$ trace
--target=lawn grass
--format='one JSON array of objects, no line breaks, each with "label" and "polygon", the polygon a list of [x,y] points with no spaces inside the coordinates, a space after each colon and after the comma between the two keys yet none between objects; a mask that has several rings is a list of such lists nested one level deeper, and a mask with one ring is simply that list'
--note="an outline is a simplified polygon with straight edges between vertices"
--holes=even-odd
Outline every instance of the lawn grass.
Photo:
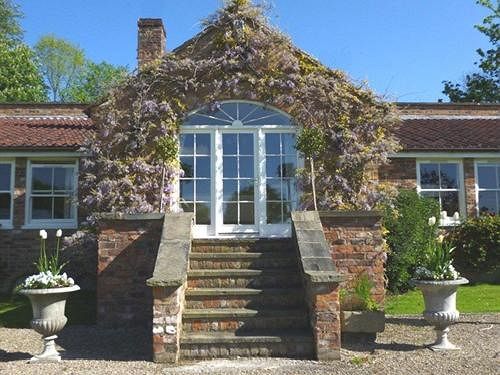
[{"label": "lawn grass", "polygon": [[[0,295],[0,327],[13,328],[29,328],[32,315],[31,305],[27,297],[20,295]],[[66,305],[66,312],[65,314],[68,318],[68,325],[81,324],[86,325],[95,324],[96,318],[96,297],[95,292],[79,291],[69,295]]]},{"label": "lawn grass", "polygon": [[[500,312],[500,285],[482,284],[470,286],[460,286],[457,295],[457,309],[463,313],[475,313]],[[388,296],[386,300],[385,309],[386,313],[391,315],[412,314],[420,314],[424,309],[424,304],[422,295],[420,290],[413,290],[401,295]]]}]

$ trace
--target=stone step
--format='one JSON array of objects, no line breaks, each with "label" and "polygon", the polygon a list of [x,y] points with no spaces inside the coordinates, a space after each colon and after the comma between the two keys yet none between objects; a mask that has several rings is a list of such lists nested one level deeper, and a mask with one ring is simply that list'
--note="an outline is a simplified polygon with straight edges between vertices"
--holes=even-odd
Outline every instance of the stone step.
[{"label": "stone step", "polygon": [[298,288],[253,289],[249,288],[193,288],[186,290],[185,297],[186,297],[185,304],[186,308],[193,308],[197,309],[208,308],[254,308],[265,307],[269,308],[288,307],[295,307],[302,306],[304,299],[302,289]]},{"label": "stone step", "polygon": [[197,239],[192,241],[192,253],[216,253],[239,252],[263,252],[284,251],[292,253],[295,253],[295,248],[291,238],[278,238],[276,239]]},{"label": "stone step", "polygon": [[283,287],[288,288],[301,286],[301,279],[298,270],[294,269],[289,270],[283,269],[269,269],[261,270],[239,269],[224,269],[216,270],[211,269],[207,270],[188,270],[188,288],[268,288]]},{"label": "stone step", "polygon": [[259,357],[279,357],[300,358],[304,359],[311,358],[314,356],[312,335],[306,330],[268,331],[256,331],[243,333],[221,332],[207,332],[203,333],[195,332],[183,334],[180,341],[180,354],[182,359],[191,359],[196,360],[216,358]]},{"label": "stone step", "polygon": [[294,267],[298,267],[297,262],[297,258],[294,253],[282,251],[273,251],[268,253],[257,252],[240,252],[206,253],[190,253],[190,269],[242,269],[249,268],[254,269],[271,268]]},{"label": "stone step", "polygon": [[183,312],[182,322],[183,332],[188,332],[201,331],[205,332],[216,331],[228,331],[243,332],[256,330],[277,329],[288,329],[307,328],[308,324],[307,314],[304,310],[298,309],[272,310],[235,309],[225,308],[223,309],[188,309]]}]

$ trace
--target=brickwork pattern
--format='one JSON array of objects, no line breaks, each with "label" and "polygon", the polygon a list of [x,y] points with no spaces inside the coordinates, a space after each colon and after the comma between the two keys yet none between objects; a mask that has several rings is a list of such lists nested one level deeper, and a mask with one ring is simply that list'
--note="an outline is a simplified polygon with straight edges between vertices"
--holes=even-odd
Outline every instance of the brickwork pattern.
[{"label": "brickwork pattern", "polygon": [[475,175],[474,159],[470,158],[463,159],[464,182],[465,194],[466,212],[468,217],[475,217],[477,214],[476,198]]},{"label": "brickwork pattern", "polygon": [[[376,302],[383,306],[385,295],[384,262],[385,256],[381,227],[381,216],[376,214],[355,216],[349,215],[330,216],[322,215],[321,218],[324,230],[325,236],[330,246],[331,255],[335,262],[338,271],[347,276],[347,280],[341,283],[340,288],[351,289],[357,276],[363,273],[367,274],[373,282],[372,296]],[[341,306],[348,310],[350,306]]]},{"label": "brickwork pattern", "polygon": [[410,189],[415,190],[417,186],[416,179],[416,158],[401,158],[399,159],[391,159],[390,163],[379,168],[378,174],[379,182],[388,184],[397,189]]},{"label": "brickwork pattern", "polygon": [[146,285],[146,280],[152,276],[159,244],[162,225],[162,219],[155,220],[104,220],[100,222],[98,241],[97,299],[98,303],[97,320],[99,324],[108,326],[139,325],[144,324],[151,325],[152,319],[152,308],[153,298],[151,288]]}]

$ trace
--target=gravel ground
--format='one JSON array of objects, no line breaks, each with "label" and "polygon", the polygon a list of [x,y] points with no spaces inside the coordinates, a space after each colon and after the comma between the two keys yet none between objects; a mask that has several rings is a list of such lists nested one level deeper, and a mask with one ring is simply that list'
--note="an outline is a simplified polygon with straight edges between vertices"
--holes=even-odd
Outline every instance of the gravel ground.
[{"label": "gravel ground", "polygon": [[261,375],[270,374],[405,374],[500,374],[500,314],[464,314],[458,323],[452,327],[449,337],[452,342],[460,346],[463,350],[447,352],[433,352],[424,346],[431,343],[435,337],[432,327],[426,325],[421,317],[413,316],[388,317],[385,332],[379,334],[375,342],[343,342],[342,361],[329,363],[283,359],[258,359],[216,360],[171,366],[155,364],[148,360],[149,341],[144,332],[136,330],[110,330],[94,327],[73,326],[64,329],[58,340],[63,358],[60,364],[28,364],[27,360],[41,349],[40,336],[31,330],[0,328],[0,374],[37,374],[174,374],[179,375],[212,374],[236,375],[257,374]]}]

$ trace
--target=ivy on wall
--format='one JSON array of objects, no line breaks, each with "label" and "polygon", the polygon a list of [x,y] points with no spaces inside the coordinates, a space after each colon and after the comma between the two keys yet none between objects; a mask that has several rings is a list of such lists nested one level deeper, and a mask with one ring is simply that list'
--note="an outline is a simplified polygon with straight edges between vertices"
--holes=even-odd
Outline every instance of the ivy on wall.
[{"label": "ivy on wall", "polygon": [[[303,129],[316,129],[311,133],[320,138],[314,142],[307,142],[299,136],[298,150],[307,155],[314,155],[319,209],[346,208],[372,208],[382,196],[381,190],[370,178],[368,171],[386,162],[389,154],[397,150],[397,143],[391,132],[398,122],[393,106],[383,101],[362,84],[353,83],[343,72],[327,68],[310,56],[294,47],[288,38],[269,25],[262,9],[247,0],[232,0],[204,22],[204,31],[141,71],[110,93],[107,101],[93,108],[91,115],[97,128],[95,135],[84,148],[89,157],[84,160],[82,186],[85,206],[92,212],[116,212],[139,213],[155,211],[167,206],[171,198],[176,178],[182,172],[179,167],[177,138],[183,119],[189,111],[205,106],[215,110],[219,101],[227,99],[243,99],[259,101],[276,107],[290,114]],[[306,190],[303,203],[308,206],[311,202]],[[305,170],[304,186],[307,186],[309,171]],[[318,144],[323,145],[320,151],[313,149]]]}]

